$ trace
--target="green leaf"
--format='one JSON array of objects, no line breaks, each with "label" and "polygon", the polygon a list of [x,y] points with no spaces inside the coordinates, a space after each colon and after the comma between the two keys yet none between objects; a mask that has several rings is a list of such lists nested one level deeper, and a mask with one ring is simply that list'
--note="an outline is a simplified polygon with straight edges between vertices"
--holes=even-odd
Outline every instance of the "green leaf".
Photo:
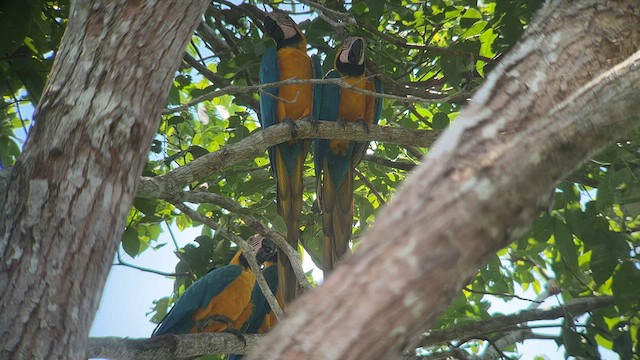
[{"label": "green leaf", "polygon": [[578,262],[578,255],[577,248],[573,240],[573,236],[564,222],[560,221],[556,221],[555,224],[554,237],[556,245],[561,256],[567,267],[576,273],[579,273]]},{"label": "green leaf", "polygon": [[444,129],[449,126],[450,121],[449,118],[446,113],[442,112],[438,112],[433,115],[432,122],[434,131],[435,130],[440,130]]},{"label": "green leaf", "polygon": [[382,16],[386,2],[385,1],[375,0],[366,0],[367,5],[369,8],[369,13],[371,17],[371,20],[377,21]]},{"label": "green leaf", "polygon": [[630,312],[632,308],[637,308],[640,303],[640,270],[630,262],[625,262],[619,266],[613,277],[612,290],[616,305],[617,305],[622,313]]},{"label": "green leaf", "polygon": [[618,334],[618,336],[614,338],[613,345],[613,350],[620,355],[620,359],[633,359],[633,344],[629,330]]},{"label": "green leaf", "polygon": [[138,236],[137,230],[131,227],[127,227],[123,233],[122,242],[122,246],[124,250],[128,255],[132,257],[136,257],[141,251],[143,247],[141,243],[142,243]]},{"label": "green leaf", "polygon": [[462,73],[463,66],[462,61],[460,57],[454,56],[442,56],[440,59],[440,63],[445,80],[449,84],[455,88],[459,87],[462,80]]}]

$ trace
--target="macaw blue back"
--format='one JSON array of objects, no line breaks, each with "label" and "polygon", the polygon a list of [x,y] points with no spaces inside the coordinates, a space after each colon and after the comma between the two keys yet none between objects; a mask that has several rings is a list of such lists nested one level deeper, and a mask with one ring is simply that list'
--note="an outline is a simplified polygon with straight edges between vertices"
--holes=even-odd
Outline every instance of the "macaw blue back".
[{"label": "macaw blue back", "polygon": [[241,275],[242,269],[240,265],[231,264],[211,271],[199,279],[186,290],[169,312],[158,325],[151,336],[157,336],[170,333],[173,334],[183,334],[190,333],[194,326],[194,315],[198,310],[206,308],[213,299],[220,294],[236,279]]}]

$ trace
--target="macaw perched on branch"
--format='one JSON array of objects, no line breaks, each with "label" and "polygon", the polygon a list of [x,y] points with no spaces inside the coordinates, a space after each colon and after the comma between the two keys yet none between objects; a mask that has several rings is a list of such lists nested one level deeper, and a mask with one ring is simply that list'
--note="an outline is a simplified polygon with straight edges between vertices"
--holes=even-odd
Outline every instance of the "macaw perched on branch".
[{"label": "macaw perched on branch", "polygon": [[[246,310],[251,314],[248,321],[241,327],[240,332],[250,334],[262,334],[266,332],[278,322],[275,315],[267,301],[259,285],[256,283],[254,286],[249,304]],[[277,264],[278,260],[277,254],[264,263],[263,275],[272,293],[274,293],[278,302],[281,307],[284,305],[278,289],[278,268]],[[244,357],[241,355],[234,354],[228,356],[226,360],[239,360]]]},{"label": "macaw perched on branch", "polygon": [[[299,79],[321,78],[320,59],[316,56],[310,58],[306,53],[307,42],[299,27],[286,13],[275,12],[267,15],[263,22],[266,34],[275,40],[277,48],[267,48],[264,53],[260,69],[260,83],[265,84],[294,78]],[[285,222],[287,230],[286,240],[296,250],[300,236],[300,224],[302,205],[304,165],[311,140],[298,140],[294,139],[269,148],[269,156],[276,183],[278,212]],[[317,96],[311,84],[297,84],[263,89],[260,96],[261,124],[263,128],[284,122],[291,126],[293,136],[296,137],[295,122],[304,118],[317,119],[314,115],[314,100]],[[290,302],[296,297],[298,288],[296,278],[288,258],[282,255],[279,262],[279,287],[286,303]]]},{"label": "macaw perched on branch", "polygon": [[[152,335],[197,333],[202,332],[219,332],[228,330],[237,331],[248,319],[248,315],[244,318],[240,317],[249,302],[253,287],[255,283],[255,275],[251,270],[246,258],[240,249],[230,261],[230,264],[211,271],[199,279],[185,291],[170,311],[157,326]],[[262,263],[272,257],[276,251],[275,244],[270,240],[259,235],[255,235],[248,240],[250,247],[256,252],[256,262]]]},{"label": "macaw perched on branch", "polygon": [[[317,139],[314,146],[314,160],[316,175],[317,196],[322,216],[323,240],[323,271],[327,274],[333,270],[339,260],[347,253],[352,232],[353,214],[354,171],[368,147],[368,142],[358,142],[346,140]],[[342,122],[361,122],[368,130],[368,125],[378,123],[382,106],[381,99],[332,84],[326,84],[321,86],[320,99],[319,119]],[[341,79],[355,88],[383,93],[382,85],[378,79],[372,80],[365,77],[365,59],[366,39],[353,36],[347,38],[336,54],[334,62],[334,69],[328,72],[324,79]]]},{"label": "macaw perched on branch", "polygon": [[[277,323],[277,319],[258,284],[256,284],[252,292],[250,304],[253,304],[253,310],[249,319],[241,329],[241,332],[252,334],[261,334],[266,332]],[[262,272],[270,289],[275,295],[276,299],[282,308],[283,303],[282,298],[278,288],[278,256],[277,254],[264,263],[265,266]]]}]

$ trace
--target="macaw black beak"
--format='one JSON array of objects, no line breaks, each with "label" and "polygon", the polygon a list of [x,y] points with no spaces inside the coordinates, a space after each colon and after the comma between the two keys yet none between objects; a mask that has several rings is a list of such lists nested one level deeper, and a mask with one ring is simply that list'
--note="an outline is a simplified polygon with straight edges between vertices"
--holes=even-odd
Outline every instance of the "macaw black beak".
[{"label": "macaw black beak", "polygon": [[284,34],[281,28],[278,24],[276,20],[274,20],[271,16],[267,15],[264,19],[263,23],[266,34],[273,38],[276,42],[284,40]]},{"label": "macaw black beak", "polygon": [[362,59],[364,50],[364,43],[362,39],[356,39],[351,46],[348,56],[349,63],[354,64],[359,64],[361,59]]},{"label": "macaw black beak", "polygon": [[277,250],[277,248],[274,242],[267,238],[264,238],[262,242],[261,248],[257,251],[256,256],[256,261],[260,264],[268,260],[273,257]]}]

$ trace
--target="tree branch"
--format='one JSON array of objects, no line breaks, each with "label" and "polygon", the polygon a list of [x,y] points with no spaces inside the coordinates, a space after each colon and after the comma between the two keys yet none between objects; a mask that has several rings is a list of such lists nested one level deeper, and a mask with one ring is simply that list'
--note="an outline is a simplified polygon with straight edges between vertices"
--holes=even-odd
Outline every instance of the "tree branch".
[{"label": "tree branch", "polygon": [[281,251],[289,258],[298,282],[304,291],[310,290],[310,286],[303,270],[301,260],[299,254],[284,238],[281,234],[274,230],[267,227],[255,217],[249,213],[252,213],[249,209],[242,207],[239,203],[232,199],[213,193],[198,191],[192,191],[188,192],[184,192],[178,195],[181,202],[201,203],[204,202],[214,204],[234,213],[246,224],[254,229],[257,233],[274,241]]},{"label": "tree branch", "polygon": [[243,354],[258,341],[260,335],[243,334],[244,342],[237,334],[225,333],[197,333],[199,334],[167,335],[145,339],[132,339],[111,337],[89,338],[87,342],[86,351],[87,358],[105,358],[123,360],[162,360],[189,359],[210,354]]},{"label": "tree branch", "polygon": [[[187,185],[201,180],[236,163],[249,160],[264,154],[268,147],[284,142],[292,138],[290,125],[285,124],[278,124],[256,132],[237,143],[230,144],[219,150],[201,157],[164,175],[153,177],[142,177],[138,188],[137,197],[171,199]],[[435,141],[436,133],[428,130],[413,130],[397,127],[370,125],[368,132],[359,124],[347,124],[343,126],[336,122],[328,121],[319,121],[317,128],[310,121],[297,121],[297,131],[299,139],[312,138],[324,138],[363,141],[376,141],[409,146],[429,147]]]},{"label": "tree branch", "polygon": [[[99,357],[125,360],[168,359],[184,359],[211,354],[245,354],[259,339],[259,335],[243,334],[246,341],[246,346],[235,334],[221,333],[199,333],[201,334],[169,335],[146,339],[126,339],[109,337],[105,338],[92,338],[88,340],[87,357]],[[573,299],[563,306],[559,306],[546,310],[530,310],[519,313],[478,322],[453,329],[441,330],[432,330],[423,345],[428,346],[455,340],[474,337],[479,334],[485,334],[498,331],[505,326],[513,326],[527,321],[556,319],[564,316],[568,313],[578,315],[595,309],[613,305],[613,297],[609,296],[594,297]],[[501,348],[526,339],[540,337],[527,329],[521,329],[511,333],[508,337],[502,338],[495,341],[495,346]],[[467,354],[470,360],[486,359],[496,359],[495,353],[491,347],[480,356],[474,356]],[[436,354],[426,359],[443,359],[445,355],[455,355],[460,357],[462,349],[453,349],[448,352]],[[412,356],[404,356],[403,359],[418,359]]]},{"label": "tree branch", "polygon": [[[182,105],[163,110],[163,114],[168,114],[182,111],[202,102],[210,100],[223,95],[242,94],[251,93],[269,88],[295,84],[331,84],[352,90],[355,92],[379,98],[393,100],[398,102],[414,104],[417,103],[428,103],[426,104],[446,102],[451,99],[459,96],[459,94],[454,94],[448,97],[432,99],[411,95],[401,96],[385,93],[379,93],[354,86],[341,79],[302,79],[292,78],[276,82],[257,85],[248,85],[244,86],[236,85],[229,85],[223,88],[201,95]],[[190,65],[200,67],[198,70],[207,72],[213,74],[211,71],[201,65],[194,59]],[[185,59],[191,58],[187,53]]]},{"label": "tree branch", "polygon": [[486,334],[498,332],[508,327],[515,326],[519,324],[537,320],[548,320],[555,319],[566,316],[567,314],[578,315],[595,309],[602,308],[613,305],[614,301],[613,297],[609,296],[598,296],[596,297],[590,297],[573,299],[569,300],[566,304],[549,309],[535,309],[522,311],[516,314],[501,316],[497,316],[487,320],[479,321],[452,328],[441,330],[430,330],[422,337],[421,346],[431,346],[462,338],[475,337],[482,334]]}]

